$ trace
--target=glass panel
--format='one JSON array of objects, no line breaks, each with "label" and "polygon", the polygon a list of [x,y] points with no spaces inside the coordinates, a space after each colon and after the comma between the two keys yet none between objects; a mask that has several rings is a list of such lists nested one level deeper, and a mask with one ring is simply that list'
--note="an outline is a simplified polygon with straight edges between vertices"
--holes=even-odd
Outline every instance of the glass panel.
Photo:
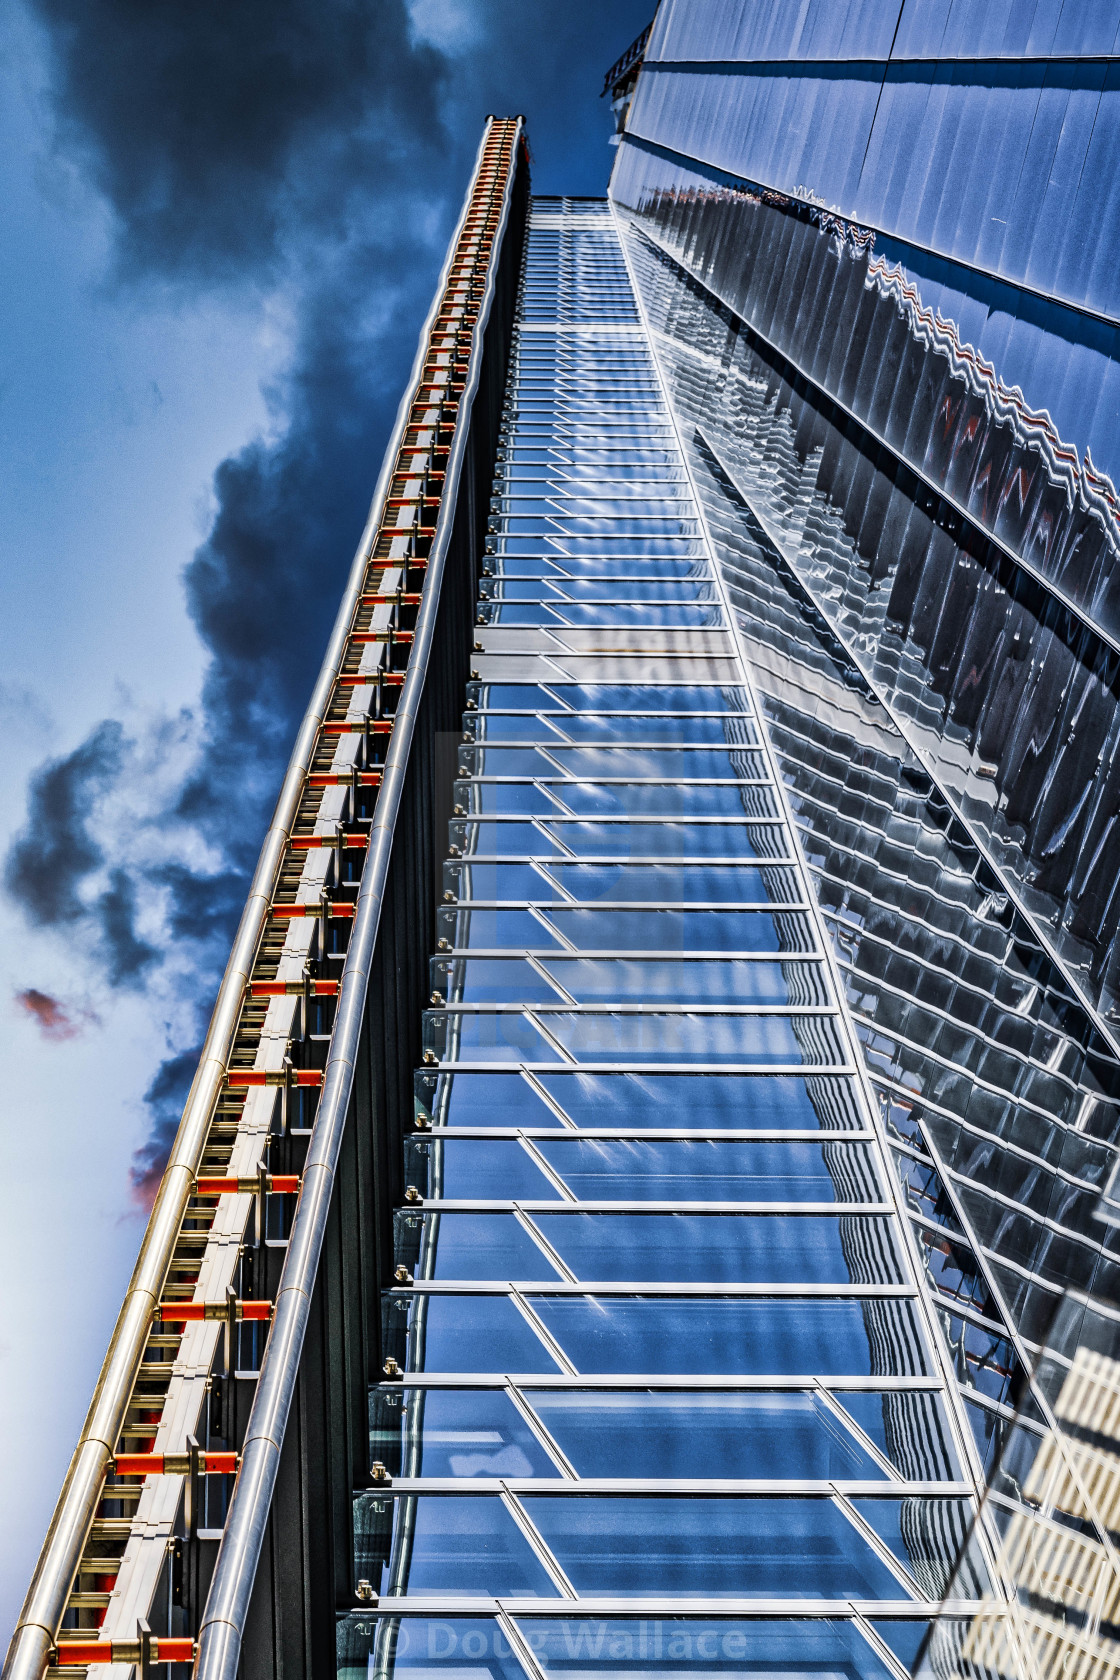
[{"label": "glass panel", "polygon": [[[550,1011],[547,1016],[547,1029],[574,1060],[586,1062],[678,1062],[843,1065],[844,1054],[834,1027],[828,1017],[792,1018],[777,1016],[642,1013],[628,1014],[600,1012],[576,1015]],[[496,1017],[464,1017],[462,1040],[475,1054],[475,1045],[509,1044],[514,1035],[497,1025]],[[533,1055],[527,1035],[518,1032],[515,1042]]]},{"label": "glass panel", "polygon": [[526,1013],[478,1013],[465,1011],[449,1014],[427,1012],[424,1021],[424,1047],[442,1061],[461,1062],[556,1062],[565,1058],[542,1033],[535,1019]]},{"label": "glass panel", "polygon": [[714,605],[677,603],[672,605],[627,603],[568,603],[555,600],[541,603],[496,603],[489,607],[486,619],[487,625],[565,625],[581,628],[612,626],[640,629],[677,628],[683,626],[715,628],[725,623],[720,610]]},{"label": "glass panel", "polygon": [[735,1004],[824,1004],[828,999],[821,966],[814,962],[713,961],[667,962],[626,962],[616,959],[579,960],[546,957],[541,967],[579,1004],[624,999],[629,1002],[693,1002]]},{"label": "glass panel", "polygon": [[783,1201],[874,1200],[878,1194],[877,1179],[867,1146],[789,1141],[745,1142],[721,1140],[649,1141],[600,1140],[541,1141],[541,1152],[580,1200]]},{"label": "glass panel", "polygon": [[764,903],[774,897],[777,872],[748,865],[617,865],[564,864],[554,862],[547,865],[547,876],[583,904],[610,902],[646,904],[653,903]]},{"label": "glass panel", "polygon": [[926,1375],[916,1321],[909,1301],[627,1298],[619,1299],[537,1297],[532,1300],[536,1311],[580,1372],[659,1373],[690,1372],[697,1375],[873,1375],[880,1357],[879,1336],[889,1336],[913,1374]]},{"label": "glass panel", "polygon": [[[563,808],[579,817],[611,816],[625,812],[638,817],[655,816],[669,818],[686,816],[691,820],[707,817],[737,819],[743,814],[744,797],[741,788],[733,783],[603,783],[594,785],[564,782],[550,785],[550,792]],[[752,815],[763,817],[777,815],[776,801],[767,790],[754,789],[751,804]]]},{"label": "glass panel", "polygon": [[371,1391],[370,1448],[372,1460],[383,1462],[391,1475],[446,1477],[520,1477],[558,1474],[557,1468],[508,1394],[498,1389],[408,1389],[384,1387]]},{"label": "glass panel", "polygon": [[427,1196],[450,1200],[559,1199],[560,1192],[525,1147],[515,1141],[441,1139],[431,1140],[409,1140],[406,1145],[406,1180]]},{"label": "glass panel", "polygon": [[589,859],[663,858],[730,859],[786,858],[790,855],[781,829],[768,823],[748,825],[741,817],[704,823],[654,819],[619,819],[615,822],[542,819],[539,826],[515,822],[456,820],[452,825],[453,842],[462,852],[494,857],[546,855],[551,844],[558,853]]},{"label": "glass panel", "polygon": [[981,1593],[989,1581],[978,1542],[969,1543],[970,1512],[963,1500],[925,1500],[854,1499],[853,1506],[930,1597],[941,1599],[953,1581],[955,1593],[963,1597]]},{"label": "glass panel", "polygon": [[471,1126],[482,1125],[552,1127],[561,1123],[556,1114],[520,1073],[437,1074],[420,1072],[416,1076],[416,1102],[418,1111],[429,1124]]},{"label": "glass panel", "polygon": [[726,746],[730,722],[748,745],[757,739],[757,734],[741,712],[727,713],[721,707],[719,690],[710,695],[711,713],[658,711],[639,714],[597,712],[577,713],[538,711],[519,714],[497,711],[468,715],[468,735],[488,741],[542,741],[562,746],[567,742],[580,743],[640,742],[644,745],[682,743],[709,746]]},{"label": "glass panel", "polygon": [[899,1589],[890,1572],[833,1503],[826,1499],[640,1498],[528,1495],[525,1507],[578,1592],[625,1596],[802,1598],[893,1597]]},{"label": "glass panel", "polygon": [[446,1212],[424,1215],[424,1248],[434,1254],[434,1266],[429,1275],[440,1280],[556,1280],[562,1275],[513,1214]]},{"label": "glass panel", "polygon": [[871,1624],[880,1637],[899,1658],[907,1669],[913,1671],[924,1641],[929,1630],[930,1621],[922,1619],[891,1621],[875,1618]]},{"label": "glass panel", "polygon": [[927,1392],[911,1392],[888,1394],[848,1391],[837,1397],[846,1411],[869,1438],[903,1475],[929,1480],[945,1477],[961,1479],[963,1475],[943,1397]]},{"label": "glass panel", "polygon": [[679,1130],[772,1129],[835,1129],[841,1116],[848,1129],[861,1124],[846,1080],[798,1075],[757,1076],[665,1074],[556,1074],[548,1071],[540,1075],[541,1085],[577,1126],[593,1126],[609,1119],[611,1124]]},{"label": "glass panel", "polygon": [[[641,713],[690,715],[697,712],[748,713],[751,709],[745,687],[707,687],[701,684],[680,685],[669,682],[643,685],[620,684],[604,685],[566,683],[550,672],[545,685],[492,682],[468,684],[468,703],[472,699],[479,710],[520,710],[575,719],[580,715],[615,714],[621,728]],[[650,575],[663,576],[667,562],[662,557],[645,563]]]},{"label": "glass panel", "polygon": [[891,1249],[889,1221],[870,1218],[798,1216],[651,1214],[537,1214],[533,1221],[577,1277],[585,1280],[730,1283],[763,1282],[845,1283],[851,1281],[899,1282],[902,1278],[901,1264]]},{"label": "glass panel", "polygon": [[823,1618],[783,1622],[768,1620],[699,1620],[661,1616],[651,1619],[581,1619],[521,1618],[518,1626],[546,1672],[579,1676],[584,1680],[633,1680],[634,1675],[687,1676],[765,1675],[770,1676],[835,1676],[850,1680],[893,1680],[893,1673],[852,1624]]},{"label": "glass panel", "polygon": [[528,1398],[581,1477],[608,1477],[771,1479],[882,1479],[886,1473],[816,1396],[796,1393],[702,1393],[638,1392],[554,1393],[533,1391]]},{"label": "glass panel", "polygon": [[401,1365],[413,1370],[486,1374],[498,1372],[554,1373],[560,1366],[511,1300],[506,1295],[446,1296],[416,1294],[392,1297],[392,1309],[403,1308],[389,1316],[401,1319],[401,1331],[389,1337],[387,1349]]},{"label": "glass panel", "polygon": [[468,960],[454,959],[433,962],[433,982],[449,998],[462,1003],[575,1001],[580,1004],[619,1000],[638,1002],[766,1003],[821,1004],[828,1000],[820,964],[747,961],[636,962],[610,958],[578,959],[545,957],[538,967],[518,958],[476,957]]},{"label": "glass panel", "polygon": [[566,909],[554,904],[541,911],[541,922],[545,928],[551,926],[571,948],[590,950],[645,951],[679,952],[690,951],[781,951],[786,918],[778,919],[766,912],[734,911],[608,909],[604,907]]},{"label": "glass panel", "polygon": [[555,1597],[558,1592],[505,1504],[496,1496],[410,1496],[398,1499],[376,1494],[361,1494],[355,1501],[356,1572],[371,1582],[380,1595],[406,1592],[411,1596],[476,1597],[480,1596]]},{"label": "glass panel", "polygon": [[526,1680],[525,1672],[514,1656],[508,1640],[497,1621],[489,1617],[381,1617],[357,1612],[340,1619],[337,1625],[338,1672],[341,1680],[388,1680],[397,1675],[410,1675],[415,1680],[430,1680],[439,1673],[452,1680]]},{"label": "glass panel", "polygon": [[[766,776],[766,759],[760,751],[746,752],[740,743],[717,750],[692,744],[674,749],[649,746],[568,746],[558,741],[534,750],[487,747],[479,750],[468,774],[492,776],[565,776],[596,781],[604,778],[717,779]],[[461,766],[465,750],[461,748],[460,759]]]}]

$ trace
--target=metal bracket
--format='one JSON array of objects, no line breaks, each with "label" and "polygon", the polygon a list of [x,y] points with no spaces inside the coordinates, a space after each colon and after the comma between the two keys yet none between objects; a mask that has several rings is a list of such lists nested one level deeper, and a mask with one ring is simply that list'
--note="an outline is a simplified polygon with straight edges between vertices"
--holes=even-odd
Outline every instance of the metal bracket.
[{"label": "metal bracket", "polygon": [[137,1621],[137,1635],[139,1646],[139,1660],[136,1666],[138,1671],[137,1680],[151,1680],[152,1660],[152,1634],[150,1626],[146,1619],[141,1617]]}]

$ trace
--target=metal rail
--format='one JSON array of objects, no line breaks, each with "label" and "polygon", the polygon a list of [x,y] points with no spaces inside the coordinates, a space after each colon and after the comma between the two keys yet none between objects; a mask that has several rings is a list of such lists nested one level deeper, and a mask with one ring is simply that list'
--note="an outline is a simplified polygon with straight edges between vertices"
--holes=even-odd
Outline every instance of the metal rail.
[{"label": "metal rail", "polygon": [[[429,312],[319,676],[298,733],[233,944],[182,1118],[97,1384],[8,1652],[2,1680],[39,1680],[49,1660],[117,1449],[191,1198],[199,1194],[199,1173],[218,1101],[227,1086],[275,1083],[262,1073],[230,1078],[230,1061],[252,976],[306,790],[316,782],[310,771],[343,671],[411,411],[424,392],[424,365],[432,350],[431,332],[457,260],[456,253],[495,128],[512,136],[500,230],[491,247],[484,298],[473,343],[479,352],[493,288],[494,265],[508,211],[521,118],[505,123],[488,118],[469,190]],[[324,1076],[319,1117],[345,1112],[377,918],[366,883],[383,880],[393,829],[382,813],[397,809],[426,664],[450,522],[440,520],[430,558],[410,664],[397,710],[371,835],[360,900],[339,994],[331,1061]],[[305,1237],[320,1211],[325,1219],[320,1147],[329,1129],[316,1125],[284,1275],[287,1280],[297,1254],[299,1277],[313,1276],[318,1248]],[[446,483],[452,490],[461,467],[467,428],[462,423],[478,380],[479,354],[472,358],[450,453]],[[274,1314],[266,1361],[273,1371],[293,1353],[290,1303]],[[351,1054],[336,1056],[335,1045],[345,1041]],[[251,1421],[260,1416],[259,1393]]]},{"label": "metal rail", "polygon": [[652,19],[605,74],[600,97],[604,97],[609,93],[614,93],[619,84],[624,83],[631,77],[636,75],[642,64],[653,27]]},{"label": "metal rail", "polygon": [[[236,1680],[244,1629],[277,1474],[325,1232],[350,1095],[397,816],[427,670],[451,528],[450,516],[437,525],[407,675],[396,714],[341,982],[331,1046],[269,1337],[242,1451],[242,1459],[199,1636],[197,1680]],[[453,509],[467,443],[464,419],[478,386],[483,335],[495,288],[496,259],[508,223],[521,118],[504,125],[510,133],[510,163],[476,331],[475,344],[446,471],[443,510]],[[495,123],[489,118],[479,165]],[[475,187],[474,181],[459,226],[466,220]]]}]

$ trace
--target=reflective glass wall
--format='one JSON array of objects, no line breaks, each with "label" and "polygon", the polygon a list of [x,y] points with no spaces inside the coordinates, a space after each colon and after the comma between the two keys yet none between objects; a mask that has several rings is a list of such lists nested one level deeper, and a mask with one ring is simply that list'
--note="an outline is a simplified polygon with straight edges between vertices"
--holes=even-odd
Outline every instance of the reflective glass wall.
[{"label": "reflective glass wall", "polygon": [[738,322],[752,369],[728,391],[737,433],[768,466],[748,487],[753,509],[975,837],[1114,1048],[1120,995],[1120,706],[1119,522],[1120,402],[1115,353],[1118,222],[1115,8],[1061,0],[979,6],[908,0],[901,7],[791,0],[763,8],[742,0],[664,0],[611,180],[614,202],[639,216],[650,241]]},{"label": "reflective glass wall", "polygon": [[1116,457],[1111,264],[1118,228],[1112,155],[1115,10],[1082,5],[755,5],[664,2],[621,143],[611,191],[653,349],[795,821],[988,1482],[982,1523],[996,1538],[994,1585],[977,1617],[947,1612],[922,1660],[931,1672],[1013,1676],[1103,1673],[1120,1667],[1120,1401],[1120,1277],[1117,1272],[1117,944],[1120,813]]},{"label": "reflective glass wall", "polygon": [[1120,1295],[1111,1228],[1097,1217],[1099,1199],[1111,1180],[1120,1128],[1115,1058],[1090,1017],[923,764],[754,510],[753,485],[776,467],[737,426],[742,400],[758,393],[748,347],[728,315],[689,285],[637,229],[627,235],[690,465],[757,686],[868,1067],[978,1434],[989,1456],[1019,1402],[1065,1289],[1083,1290],[1101,1349],[1110,1345],[1112,1313]]},{"label": "reflective glass wall", "polygon": [[541,200],[533,206],[468,695],[416,1110],[396,1231],[396,1285],[383,1300],[385,1379],[370,1392],[371,1487],[355,1496],[356,1609],[338,1623],[342,1670],[490,1675],[805,1672],[898,1677],[948,1586],[967,1606],[990,1591],[994,1547],[983,1524],[973,1530],[981,1458],[926,1275],[925,1248],[886,1146],[891,1116],[872,1098],[840,976],[787,800],[738,615],[699,518],[697,463],[682,451],[614,215],[604,202]]}]

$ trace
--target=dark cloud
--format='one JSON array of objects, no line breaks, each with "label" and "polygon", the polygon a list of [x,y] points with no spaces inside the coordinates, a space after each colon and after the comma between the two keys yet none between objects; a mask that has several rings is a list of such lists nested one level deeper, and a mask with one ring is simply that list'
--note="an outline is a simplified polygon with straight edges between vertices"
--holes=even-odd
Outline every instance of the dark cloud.
[{"label": "dark cloud", "polygon": [[99,797],[119,779],[129,749],[123,729],[115,720],[105,720],[68,756],[49,761],[33,775],[29,788],[27,825],[13,839],[3,867],[7,892],[19,902],[33,925],[62,929],[83,924],[92,931],[98,953],[113,985],[133,985],[156,957],[156,951],[137,936],[134,923],[136,894],[124,870],[114,867],[104,887],[84,895],[80,889],[107,863],[104,850],[91,831],[90,820]]},{"label": "dark cloud", "polygon": [[[451,52],[412,39],[403,0],[26,0],[45,28],[59,141],[101,189],[116,216],[118,280],[129,283],[282,285],[297,324],[291,367],[271,396],[276,426],[216,468],[212,529],[184,572],[187,606],[209,655],[200,711],[201,752],[168,801],[166,823],[192,825],[217,863],[200,870],[164,860],[116,869],[96,899],[78,889],[106,863],[85,822],[82,787],[134,772],[118,723],[101,723],[69,758],[43,768],[31,786],[28,826],[8,855],[7,890],[47,926],[90,924],[109,984],[132,984],[154,971],[153,953],[135,931],[138,887],[160,893],[168,942],[190,953],[199,1039],[289,748],[317,670],[439,263],[487,111],[526,112],[534,141],[535,181],[542,191],[602,192],[609,167],[610,112],[598,96],[604,69],[648,20],[653,0],[573,0],[562,8],[542,0],[449,0],[467,44]],[[197,1054],[195,1049],[168,1058],[147,1092],[153,1130],[134,1162],[133,1184],[142,1200],[158,1181]],[[432,35],[436,3],[418,9]]]},{"label": "dark cloud", "polygon": [[102,850],[92,837],[87,826],[91,802],[120,772],[124,734],[121,724],[106,719],[70,755],[49,761],[32,776],[29,788],[27,825],[12,843],[5,864],[5,884],[36,922],[50,926],[69,925],[87,916],[87,907],[78,894],[79,885],[104,862]]},{"label": "dark cloud", "polygon": [[[201,753],[170,796],[163,820],[193,826],[218,864],[199,871],[164,859],[112,868],[88,823],[95,796],[142,773],[118,723],[106,719],[71,755],[38,771],[30,789],[28,823],[8,854],[4,885],[38,925],[82,927],[92,936],[103,979],[112,987],[135,983],[150,971],[157,954],[136,932],[137,891],[149,887],[161,897],[167,937],[193,964],[194,1003],[201,1032],[296,726],[317,670],[368,501],[419,319],[424,311],[462,174],[461,159],[440,126],[438,103],[446,62],[432,46],[411,43],[403,0],[220,0],[31,0],[30,9],[45,26],[59,141],[101,189],[116,215],[119,282],[282,283],[298,324],[291,366],[271,396],[277,427],[217,467],[213,527],[183,576],[188,608],[209,655],[199,715]],[[159,1177],[197,1051],[171,1056],[146,1093],[154,1122],[132,1174],[142,1199]]]},{"label": "dark cloud", "polygon": [[[381,449],[411,354],[399,317],[412,314],[412,299],[402,284],[401,259],[371,240],[350,251],[305,305],[295,367],[283,394],[287,427],[278,443],[255,442],[220,466],[214,478],[218,508],[210,533],[184,573],[188,609],[211,656],[202,697],[207,728],[207,758],[183,794],[183,812],[221,822],[231,846],[245,834],[255,852],[257,836],[244,808],[274,798],[279,770],[317,672],[378,469]],[[383,314],[373,333],[355,303],[370,272],[378,274]]]},{"label": "dark cloud", "polygon": [[142,1207],[150,1207],[160,1183],[181,1116],[186,1096],[193,1078],[201,1046],[196,1046],[164,1061],[144,1096],[152,1117],[149,1136],[134,1154],[130,1175],[133,1196]]},{"label": "dark cloud", "polygon": [[56,998],[34,987],[29,987],[14,994],[16,1006],[33,1019],[46,1039],[57,1042],[75,1038],[90,1024],[96,1024],[97,1017],[87,1009],[72,1013]]},{"label": "dark cloud", "polygon": [[288,228],[298,220],[303,238],[313,229],[341,230],[352,213],[351,190],[385,161],[378,153],[407,151],[418,133],[436,130],[442,57],[429,47],[412,45],[402,0],[118,0],[32,0],[31,9],[45,25],[52,64],[51,89],[61,141],[79,157],[118,215],[118,256],[130,272],[182,273],[243,279],[247,271],[281,258]]}]

